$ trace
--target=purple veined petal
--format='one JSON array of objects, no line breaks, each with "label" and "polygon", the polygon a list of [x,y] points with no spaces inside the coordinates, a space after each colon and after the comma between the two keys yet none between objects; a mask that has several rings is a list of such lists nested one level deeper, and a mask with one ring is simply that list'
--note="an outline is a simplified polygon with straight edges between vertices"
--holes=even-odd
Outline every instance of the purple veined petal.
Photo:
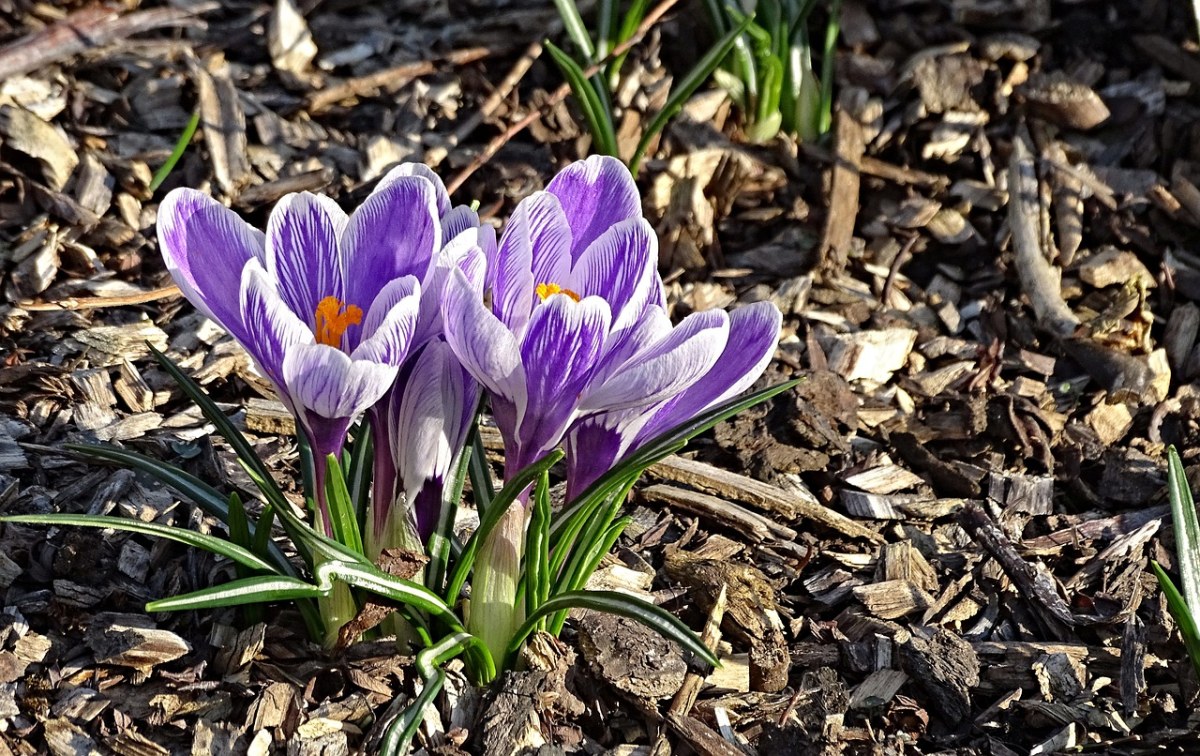
[{"label": "purple veined petal", "polygon": [[260,372],[278,387],[284,386],[282,365],[286,354],[295,346],[313,343],[313,334],[294,312],[289,308],[276,291],[275,283],[257,260],[250,260],[243,269],[240,290],[241,327],[245,335],[242,343],[258,365]]},{"label": "purple veined petal", "polygon": [[572,427],[565,440],[567,475],[567,502],[572,501],[617,463],[628,445],[630,431],[621,424],[624,415],[637,413],[627,410],[585,418],[579,421]]},{"label": "purple veined petal", "polygon": [[352,420],[381,399],[394,381],[398,371],[397,367],[366,360],[354,360],[339,349],[321,344],[306,344],[293,347],[285,356],[283,362],[284,386],[295,403],[304,410],[306,417],[318,416],[327,420]]},{"label": "purple veined petal", "polygon": [[356,330],[360,335],[356,342],[361,342],[371,337],[380,327],[396,305],[411,297],[418,301],[423,293],[423,287],[414,276],[405,276],[388,282],[380,291],[378,295],[370,305],[361,324],[361,328]]},{"label": "purple veined petal", "polygon": [[399,179],[410,177],[418,177],[426,179],[433,186],[438,217],[442,218],[451,212],[451,200],[443,182],[439,175],[424,163],[403,163],[388,171],[380,180],[372,191],[372,195],[378,193],[388,188]]},{"label": "purple veined petal", "polygon": [[266,235],[266,269],[278,283],[279,293],[283,300],[311,329],[315,329],[317,306],[325,297],[333,297],[340,302],[345,302],[342,263],[338,242],[348,221],[347,215],[330,197],[304,193],[288,194],[280,200],[269,217]]},{"label": "purple veined petal", "polygon": [[539,299],[535,292],[538,284],[563,284],[570,272],[570,233],[566,218],[555,198],[540,191],[520,202],[510,218],[499,243],[493,292],[493,312],[516,334],[522,331]]},{"label": "purple veined petal", "polygon": [[[537,192],[519,203],[525,207],[532,249],[531,269],[535,288],[538,284],[556,284],[564,286],[571,273],[571,234],[568,220],[557,198],[545,192]],[[535,307],[538,299],[532,301]]]},{"label": "purple veined petal", "polygon": [[389,425],[396,468],[418,532],[423,538],[427,538],[436,522],[441,501],[424,500],[419,496],[428,481],[444,482],[465,439],[467,422],[462,418],[474,410],[477,398],[476,384],[465,372],[445,342],[438,340],[428,344],[416,359],[406,381],[402,397],[398,402],[393,402]]},{"label": "purple veined petal", "polygon": [[470,282],[462,271],[456,268],[451,271],[444,288],[442,300],[442,314],[446,341],[465,369],[493,395],[493,407],[495,411],[498,398],[511,404],[514,423],[519,421],[525,410],[526,404],[525,372],[521,362],[521,352],[516,339],[503,323],[484,306],[479,289]]},{"label": "purple veined petal", "polygon": [[490,225],[484,224],[479,227],[477,241],[482,252],[485,269],[485,291],[491,292],[494,288],[496,279],[498,264],[498,242],[495,228]]},{"label": "purple veined petal", "polygon": [[414,344],[419,345],[442,333],[441,300],[446,281],[452,268],[459,267],[467,276],[473,287],[481,288],[485,274],[482,250],[477,245],[477,236],[472,232],[464,232],[450,240],[436,256],[435,262],[422,286],[422,294],[417,328],[414,337]]},{"label": "purple veined petal", "polygon": [[351,215],[341,242],[346,280],[346,304],[368,309],[382,288],[392,280],[406,276],[414,276],[418,281],[424,279],[432,263],[435,251],[441,247],[441,227],[437,214],[435,189],[427,179],[416,176],[398,176],[386,186],[376,191]]},{"label": "purple veined petal", "polygon": [[459,205],[442,214],[443,240],[450,240],[467,231],[480,229],[481,224],[477,212],[466,205]]},{"label": "purple veined petal", "polygon": [[576,259],[598,238],[611,227],[625,220],[642,217],[641,197],[627,167],[618,159],[607,156],[592,156],[585,160],[572,163],[556,175],[545,190],[558,197],[569,221],[572,234],[571,259]]},{"label": "purple veined petal", "polygon": [[571,422],[575,418],[581,395],[588,384],[603,352],[611,317],[607,302],[598,297],[588,297],[577,302],[565,294],[553,294],[533,312],[521,345],[522,361],[526,375],[528,406],[518,428],[519,444],[523,451],[522,466],[558,445]]},{"label": "purple veined petal", "polygon": [[264,256],[264,235],[244,222],[233,212],[206,195],[192,189],[180,188],[171,191],[159,206],[157,230],[160,249],[169,272],[187,299],[202,312],[239,338],[239,295],[243,267],[252,259],[262,260]]},{"label": "purple veined petal", "polygon": [[657,271],[658,257],[658,243],[656,235],[648,222],[641,218],[621,222],[603,234],[583,252],[576,262],[570,279],[576,292],[582,296],[596,295],[605,298],[612,308],[614,332],[620,332],[636,323],[650,305],[660,305],[665,299],[662,281]]},{"label": "purple veined petal", "polygon": [[636,354],[602,383],[590,389],[580,408],[583,412],[600,412],[640,406],[648,406],[687,388],[708,372],[725,348],[729,334],[728,315],[721,309],[690,314],[665,337]]},{"label": "purple veined petal", "polygon": [[761,376],[774,354],[779,338],[782,316],[777,307],[771,302],[759,302],[735,309],[730,313],[729,337],[727,345],[714,366],[704,377],[654,411],[653,416],[641,429],[633,446],[637,447],[661,433],[745,391]]},{"label": "purple veined petal", "polygon": [[635,322],[620,330],[612,329],[603,355],[592,378],[592,385],[598,387],[612,375],[653,345],[668,337],[674,327],[665,308],[653,304],[645,309]]},{"label": "purple veined petal", "polygon": [[350,354],[353,360],[367,360],[397,367],[403,363],[413,346],[413,338],[419,316],[421,293],[419,284],[409,276],[390,283],[377,299],[390,301],[393,295],[398,296],[388,309],[372,307],[370,314],[384,313],[376,326],[370,331],[363,331],[369,334]]}]

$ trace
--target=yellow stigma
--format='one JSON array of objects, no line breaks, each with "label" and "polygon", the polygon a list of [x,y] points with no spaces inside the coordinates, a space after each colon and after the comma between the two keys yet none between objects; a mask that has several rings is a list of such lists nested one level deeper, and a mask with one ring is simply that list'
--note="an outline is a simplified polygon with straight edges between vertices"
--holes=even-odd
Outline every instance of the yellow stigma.
[{"label": "yellow stigma", "polygon": [[316,309],[314,334],[318,343],[336,347],[340,347],[342,336],[350,326],[361,324],[363,314],[361,309],[354,305],[346,305],[335,297],[330,296],[321,300]]},{"label": "yellow stigma", "polygon": [[549,297],[555,294],[564,294],[573,300],[579,302],[581,298],[577,293],[569,289],[564,288],[554,283],[539,283],[536,287],[536,292],[539,298],[544,301]]}]

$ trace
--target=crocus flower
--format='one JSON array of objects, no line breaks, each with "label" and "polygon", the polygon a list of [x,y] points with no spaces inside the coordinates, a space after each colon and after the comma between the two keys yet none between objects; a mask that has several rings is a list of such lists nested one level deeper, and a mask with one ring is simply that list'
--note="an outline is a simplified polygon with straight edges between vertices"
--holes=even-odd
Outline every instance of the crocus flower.
[{"label": "crocus flower", "polygon": [[297,419],[311,444],[317,469],[316,496],[327,533],[329,524],[323,496],[324,462],[328,454],[340,454],[350,424],[385,395],[405,359],[420,319],[421,283],[429,274],[442,238],[435,186],[426,178],[399,170],[389,175],[350,217],[330,199],[306,193],[285,195],[270,215],[265,235],[247,224],[231,211],[197,190],[174,189],[159,207],[159,243],[168,268],[186,298],[239,341]]},{"label": "crocus flower", "polygon": [[421,551],[436,525],[442,505],[442,492],[447,476],[463,445],[478,402],[479,385],[465,372],[443,340],[440,302],[444,285],[453,268],[478,285],[484,280],[488,260],[496,255],[495,230],[490,226],[480,224],[477,214],[466,206],[453,207],[441,179],[423,164],[405,164],[389,175],[421,175],[433,186],[445,247],[438,252],[421,287],[420,307],[407,361],[402,365],[395,384],[371,412],[375,459],[372,525],[368,537],[369,555],[374,559],[384,548],[401,547]]},{"label": "crocus flower", "polygon": [[[505,442],[506,478],[558,446],[574,427],[583,428],[573,444],[575,451],[597,452],[608,465],[635,444],[641,427],[657,427],[653,416],[663,412],[663,421],[704,406],[747,382],[748,371],[761,370],[778,334],[779,315],[771,304],[754,305],[733,319],[723,311],[697,312],[673,327],[666,311],[663,285],[657,271],[657,239],[642,214],[637,188],[624,164],[610,157],[593,157],[565,168],[546,188],[519,203],[501,239],[492,277],[491,308],[484,306],[479,287],[453,271],[443,298],[446,340],[464,366],[489,392],[493,414]],[[472,595],[471,626],[492,648],[502,648],[519,616],[513,605],[524,535],[525,513],[514,506],[480,549]],[[738,339],[749,339],[751,356],[744,354]],[[594,475],[592,468],[581,464],[581,475]],[[731,362],[717,362],[725,354]]]}]

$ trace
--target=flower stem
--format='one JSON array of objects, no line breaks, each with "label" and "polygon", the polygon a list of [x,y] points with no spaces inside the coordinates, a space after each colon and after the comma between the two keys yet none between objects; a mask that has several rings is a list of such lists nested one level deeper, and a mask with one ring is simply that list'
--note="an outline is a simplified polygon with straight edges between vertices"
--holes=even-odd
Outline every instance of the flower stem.
[{"label": "flower stem", "polygon": [[515,500],[482,544],[477,556],[472,581],[468,630],[485,643],[495,659],[503,659],[511,637],[524,618],[523,606],[518,604],[517,595],[527,519],[527,512],[523,502],[527,495]]}]

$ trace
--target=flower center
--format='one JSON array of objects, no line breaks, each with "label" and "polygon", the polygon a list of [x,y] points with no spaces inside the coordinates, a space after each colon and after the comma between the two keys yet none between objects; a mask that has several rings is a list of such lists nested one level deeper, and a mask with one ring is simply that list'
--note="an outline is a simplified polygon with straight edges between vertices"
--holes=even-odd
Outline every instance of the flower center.
[{"label": "flower center", "polygon": [[340,347],[342,336],[350,326],[361,324],[363,313],[361,309],[354,305],[347,305],[335,297],[329,296],[319,302],[316,309],[314,334],[318,343],[336,347]]},{"label": "flower center", "polygon": [[539,283],[536,287],[536,293],[541,300],[544,301],[551,296],[557,294],[563,294],[569,297],[576,302],[580,302],[581,296],[570,289],[564,288],[554,283]]}]

